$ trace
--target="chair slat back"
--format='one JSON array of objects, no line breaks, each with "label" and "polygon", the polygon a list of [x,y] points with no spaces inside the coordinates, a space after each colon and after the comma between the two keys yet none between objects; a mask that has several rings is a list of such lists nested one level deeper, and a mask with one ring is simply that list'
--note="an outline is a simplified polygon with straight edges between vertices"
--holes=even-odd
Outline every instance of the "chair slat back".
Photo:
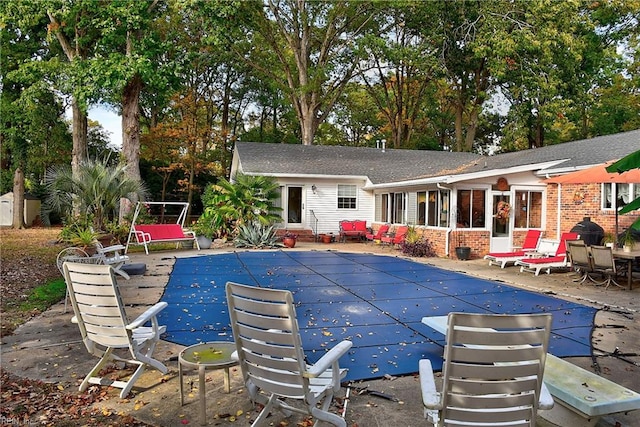
[{"label": "chair slat back", "polygon": [[131,347],[131,332],[126,329],[128,322],[112,267],[108,265],[65,262],[63,268],[71,302],[84,342],[90,352],[94,349],[92,343],[107,347],[122,348]]},{"label": "chair slat back", "polygon": [[567,241],[567,252],[570,258],[573,267],[584,269],[587,271],[592,271],[591,258],[589,254],[589,248],[585,245],[584,241],[578,240],[571,241]]},{"label": "chair slat back", "polygon": [[615,271],[615,263],[612,250],[610,247],[602,246],[591,246],[591,252],[594,269],[599,270],[604,270],[611,269]]},{"label": "chair slat back", "polygon": [[440,425],[458,422],[462,424],[470,422],[488,426],[501,422],[516,422],[508,425],[535,426],[536,415],[546,356],[551,325],[551,314],[496,315],[457,313],[449,313],[447,343],[445,348],[443,374],[443,410]]},{"label": "chair slat back", "polygon": [[534,230],[530,229],[525,236],[522,246],[522,250],[533,250],[537,248],[542,233],[541,230]]},{"label": "chair slat back", "polygon": [[309,392],[309,381],[303,375],[306,367],[292,295],[290,291],[258,288],[228,282],[226,289],[233,333],[245,382],[249,380],[262,390],[282,396],[301,398]]}]

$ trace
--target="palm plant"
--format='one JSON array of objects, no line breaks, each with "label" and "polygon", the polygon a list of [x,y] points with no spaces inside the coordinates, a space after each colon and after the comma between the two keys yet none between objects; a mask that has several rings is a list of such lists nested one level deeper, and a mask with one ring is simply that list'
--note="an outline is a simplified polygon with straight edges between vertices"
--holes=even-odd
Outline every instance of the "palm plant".
[{"label": "palm plant", "polygon": [[109,166],[100,161],[90,160],[80,165],[77,178],[73,176],[71,169],[68,165],[54,167],[48,170],[46,176],[46,183],[48,195],[47,202],[50,207],[69,216],[75,206],[84,218],[93,217],[93,226],[96,231],[103,231],[105,222],[109,218],[115,217],[120,203],[120,199],[125,198],[132,200],[145,197],[146,191],[142,183],[127,177],[125,165]]},{"label": "palm plant", "polygon": [[280,215],[276,213],[281,209],[274,205],[274,201],[280,196],[278,183],[271,177],[238,174],[233,183],[224,179],[206,189],[202,198],[204,207],[204,211],[200,219],[220,231],[220,235],[237,234],[241,225],[257,222],[263,225],[269,225],[281,220]]}]

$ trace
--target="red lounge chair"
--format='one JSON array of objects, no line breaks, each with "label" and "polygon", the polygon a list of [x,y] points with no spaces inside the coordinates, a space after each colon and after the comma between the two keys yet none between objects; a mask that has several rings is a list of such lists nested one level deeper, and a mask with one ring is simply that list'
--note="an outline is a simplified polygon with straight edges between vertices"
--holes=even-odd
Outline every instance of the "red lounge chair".
[{"label": "red lounge chair", "polygon": [[365,237],[366,237],[367,240],[372,241],[381,240],[382,236],[384,236],[388,232],[390,228],[390,224],[386,223],[388,224],[385,224],[381,225],[375,234],[371,233],[366,233]]},{"label": "red lounge chair", "polygon": [[406,235],[408,231],[408,226],[398,226],[395,231],[392,235],[381,236],[381,242],[392,245],[398,245],[404,242]]},{"label": "red lounge chair", "polygon": [[547,274],[550,274],[552,268],[563,268],[569,266],[569,261],[566,252],[566,240],[577,240],[579,237],[579,233],[569,232],[561,234],[560,242],[554,256],[538,258],[528,258],[517,260],[514,264],[521,266],[520,271],[523,272],[525,271],[532,272],[537,276],[541,270],[546,270]]},{"label": "red lounge chair", "polygon": [[538,246],[542,232],[539,230],[528,230],[522,246],[520,250],[508,252],[491,252],[483,258],[489,260],[489,265],[499,265],[503,269],[508,263],[512,263],[527,256],[527,252],[535,251]]}]

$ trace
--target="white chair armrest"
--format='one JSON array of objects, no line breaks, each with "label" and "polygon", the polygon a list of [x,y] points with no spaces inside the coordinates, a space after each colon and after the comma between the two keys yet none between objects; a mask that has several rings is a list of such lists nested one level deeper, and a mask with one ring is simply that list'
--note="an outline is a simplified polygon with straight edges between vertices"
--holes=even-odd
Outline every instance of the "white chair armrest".
[{"label": "white chair armrest", "polygon": [[351,348],[353,343],[348,340],[343,340],[326,353],[312,366],[304,374],[305,377],[311,378],[315,378],[319,376],[328,369]]},{"label": "white chair armrest", "polygon": [[126,326],[127,329],[132,330],[142,326],[148,321],[155,317],[158,313],[168,306],[168,302],[158,302],[153,306],[148,309],[134,320],[133,322]]},{"label": "white chair armrest", "polygon": [[545,383],[543,382],[541,386],[541,390],[540,392],[538,408],[541,410],[548,410],[553,408],[554,404],[554,400]]},{"label": "white chair armrest", "polygon": [[126,249],[125,248],[123,245],[119,244],[118,245],[114,245],[106,247],[103,247],[99,252],[103,253],[114,252],[122,250]]},{"label": "white chair armrest", "polygon": [[440,394],[437,392],[431,362],[427,359],[421,359],[419,362],[419,373],[423,404],[425,408],[432,410],[437,410],[441,409],[441,405]]}]

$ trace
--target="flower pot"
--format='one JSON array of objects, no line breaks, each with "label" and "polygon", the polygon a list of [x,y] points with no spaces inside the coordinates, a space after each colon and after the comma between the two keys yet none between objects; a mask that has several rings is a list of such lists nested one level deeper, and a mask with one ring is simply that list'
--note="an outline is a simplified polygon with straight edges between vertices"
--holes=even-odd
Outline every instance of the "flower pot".
[{"label": "flower pot", "polygon": [[198,246],[199,244],[200,249],[208,249],[210,248],[212,244],[212,240],[204,236],[197,236]]},{"label": "flower pot", "polygon": [[330,235],[321,235],[321,239],[323,243],[327,244],[331,243],[332,239],[332,236]]},{"label": "flower pot", "polygon": [[470,259],[470,254],[471,248],[469,247],[456,247],[455,249],[456,255],[459,260],[466,260]]},{"label": "flower pot", "polygon": [[623,252],[632,252],[633,248],[633,245],[629,245],[625,244],[624,246],[623,244]]},{"label": "flower pot", "polygon": [[296,239],[294,238],[288,237],[284,237],[283,240],[283,245],[286,247],[291,248],[295,247],[296,241]]}]

